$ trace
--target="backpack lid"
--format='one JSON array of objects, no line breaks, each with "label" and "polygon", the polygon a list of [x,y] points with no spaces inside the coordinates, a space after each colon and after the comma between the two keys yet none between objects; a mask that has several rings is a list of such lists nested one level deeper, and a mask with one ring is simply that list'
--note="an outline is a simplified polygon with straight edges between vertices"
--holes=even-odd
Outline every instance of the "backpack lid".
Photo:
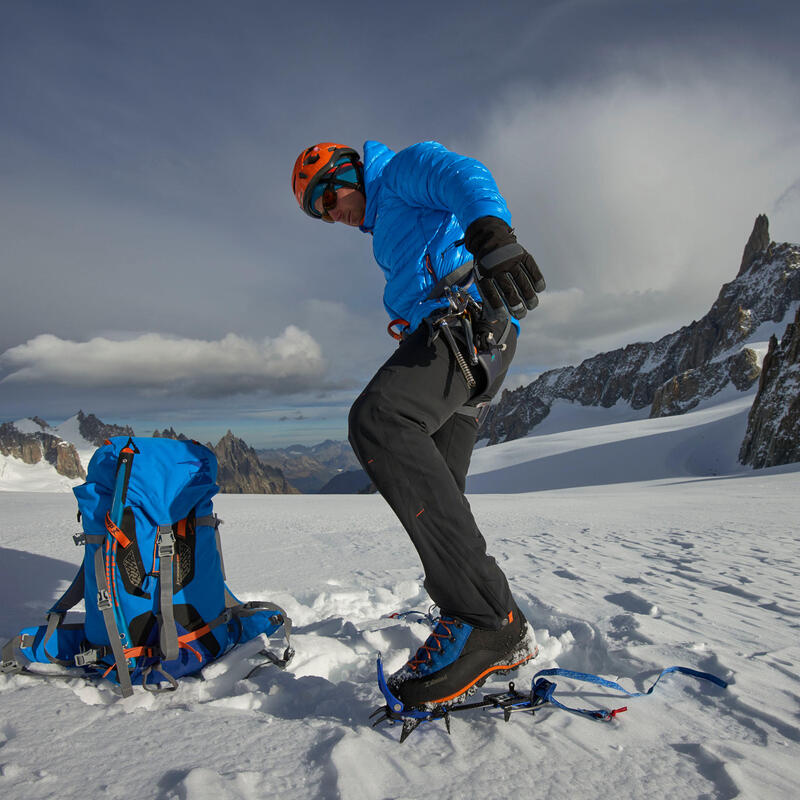
[{"label": "backpack lid", "polygon": [[216,483],[217,471],[217,458],[210,449],[196,442],[163,438],[131,437],[114,437],[96,451],[89,464],[86,483],[73,489],[82,513],[87,516],[95,516],[99,505],[108,505],[114,491],[119,455],[128,444],[132,442],[134,456],[124,505],[139,507],[155,525],[167,525],[184,518],[203,500],[208,500],[220,491]]}]

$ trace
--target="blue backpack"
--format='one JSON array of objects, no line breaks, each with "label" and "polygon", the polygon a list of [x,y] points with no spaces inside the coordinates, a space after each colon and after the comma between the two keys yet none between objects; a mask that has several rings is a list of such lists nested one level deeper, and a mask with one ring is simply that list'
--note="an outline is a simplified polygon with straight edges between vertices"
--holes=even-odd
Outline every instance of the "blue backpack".
[{"label": "blue backpack", "polygon": [[[283,627],[287,646],[282,658],[268,651],[261,652],[270,662],[284,668],[293,655],[290,643],[291,621],[279,606],[266,602],[240,603],[226,585],[218,530],[221,520],[213,513],[212,498],[216,493],[217,460],[213,452],[196,442],[170,439],[115,437],[96,451],[89,464],[86,482],[73,490],[79,505],[78,519],[83,521],[83,532],[72,538],[85,548],[83,564],[69,588],[47,613],[47,625],[27,628],[2,648],[3,672],[37,674],[17,659],[18,649],[28,662],[52,663],[81,670],[86,677],[104,677],[118,684],[124,697],[132,694],[135,683],[152,692],[177,689],[177,678],[197,672],[235,646],[263,634],[270,636]],[[86,613],[83,622],[64,624],[65,614],[83,599]]]}]

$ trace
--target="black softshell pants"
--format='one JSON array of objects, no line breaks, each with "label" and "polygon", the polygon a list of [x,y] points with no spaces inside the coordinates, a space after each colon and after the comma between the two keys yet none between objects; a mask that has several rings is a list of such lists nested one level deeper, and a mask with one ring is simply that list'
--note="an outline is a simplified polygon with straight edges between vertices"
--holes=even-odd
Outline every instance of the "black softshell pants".
[{"label": "black softshell pants", "polygon": [[514,606],[507,580],[493,558],[486,551],[486,543],[477,526],[464,493],[466,476],[477,432],[476,416],[456,412],[479,394],[492,396],[498,391],[516,349],[516,330],[512,328],[502,359],[502,368],[490,387],[478,366],[473,368],[479,385],[471,393],[450,349],[441,336],[429,344],[429,326],[424,323],[399,346],[354,403],[349,416],[349,440],[365,471],[403,524],[419,554],[425,573],[425,589],[444,614],[452,614],[474,626],[497,629]]}]

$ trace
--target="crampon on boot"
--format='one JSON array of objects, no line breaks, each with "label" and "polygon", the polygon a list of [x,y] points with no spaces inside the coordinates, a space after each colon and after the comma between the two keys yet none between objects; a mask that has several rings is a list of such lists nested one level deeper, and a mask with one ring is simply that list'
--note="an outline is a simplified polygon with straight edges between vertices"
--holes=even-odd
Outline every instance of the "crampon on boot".
[{"label": "crampon on boot", "polygon": [[533,658],[526,619],[522,613],[515,609],[508,616],[501,627],[496,630],[475,627],[452,616],[442,615],[427,640],[404,666],[388,678],[387,685],[391,692],[407,708],[418,708],[450,702],[469,691],[474,686],[480,686],[491,673],[508,671],[516,668]]}]

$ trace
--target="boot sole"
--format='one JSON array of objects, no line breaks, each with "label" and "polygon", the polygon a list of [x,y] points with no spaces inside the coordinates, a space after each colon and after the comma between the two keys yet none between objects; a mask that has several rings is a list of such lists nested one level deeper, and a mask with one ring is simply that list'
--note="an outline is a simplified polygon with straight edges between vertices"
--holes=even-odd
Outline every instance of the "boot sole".
[{"label": "boot sole", "polygon": [[520,660],[510,664],[495,664],[486,669],[462,688],[451,694],[434,700],[426,701],[425,706],[440,704],[453,701],[467,692],[473,687],[479,687],[483,685],[487,679],[489,675],[495,672],[506,672],[515,670],[529,661],[534,659],[538,654],[538,645],[535,650]]}]

